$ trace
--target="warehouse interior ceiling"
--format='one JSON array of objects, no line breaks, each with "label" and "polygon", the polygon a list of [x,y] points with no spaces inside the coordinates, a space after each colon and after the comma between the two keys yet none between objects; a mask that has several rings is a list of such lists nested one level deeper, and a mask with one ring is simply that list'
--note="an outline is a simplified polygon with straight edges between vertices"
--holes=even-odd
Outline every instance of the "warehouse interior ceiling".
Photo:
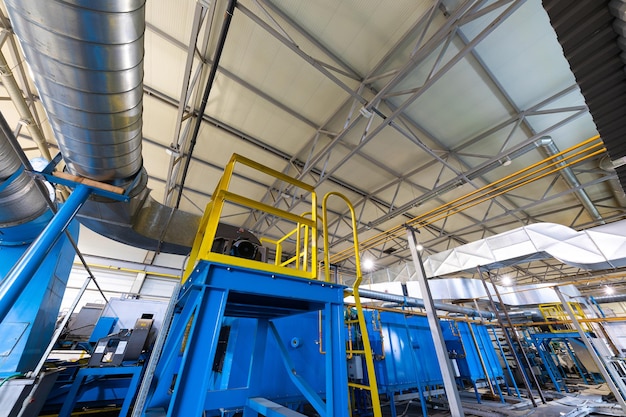
[{"label": "warehouse interior ceiling", "polygon": [[[228,29],[223,31],[229,1],[155,0],[146,2],[142,156],[153,198],[168,206],[201,215],[232,153],[237,153],[315,186],[320,196],[332,190],[345,194],[355,206],[364,258],[372,258],[377,269],[410,261],[404,224],[415,226],[426,256],[536,222],[552,222],[580,230],[626,218],[624,192],[580,89],[541,0],[396,0],[392,1],[366,0],[237,0]],[[3,6],[2,52],[8,64],[1,68],[5,87],[7,72],[12,72],[54,156],[56,141]],[[296,213],[306,212],[310,197],[275,188],[269,179],[244,174],[235,178],[238,193]],[[497,272],[521,283],[570,280],[596,275],[549,258],[506,267]],[[329,201],[331,259],[349,272],[355,267],[347,252],[352,240],[349,214],[342,201]],[[224,220],[262,236],[282,237],[281,225],[247,210],[233,208]],[[27,122],[21,118],[13,102],[3,92],[0,107],[30,158],[41,156]],[[217,55],[219,59],[196,139],[192,132]],[[223,49],[218,47],[221,34],[226,33]],[[619,269],[600,272],[617,276]]]}]

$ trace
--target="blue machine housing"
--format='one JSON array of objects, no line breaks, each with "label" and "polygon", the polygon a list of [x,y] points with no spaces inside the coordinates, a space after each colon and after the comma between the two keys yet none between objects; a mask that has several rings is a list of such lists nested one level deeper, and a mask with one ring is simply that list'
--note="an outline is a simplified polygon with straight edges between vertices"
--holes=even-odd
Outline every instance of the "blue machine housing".
[{"label": "blue machine housing", "polygon": [[[426,317],[406,315],[400,312],[386,312],[366,311],[365,314],[372,348],[374,352],[376,377],[380,394],[391,396],[400,393],[414,392],[427,394],[444,385],[432,338]],[[319,349],[318,316],[314,311],[274,320],[284,345],[288,348],[296,368],[311,385],[313,389],[323,397],[325,388],[324,355]],[[257,319],[230,318],[226,317],[222,326],[227,328],[228,336],[224,335],[225,350],[220,354],[221,365],[214,367],[212,389],[231,389],[247,387],[247,378],[254,343]],[[473,384],[486,379],[480,360],[467,323],[442,320],[441,324],[448,351],[455,352],[460,375],[459,382],[468,381]],[[263,396],[274,401],[295,406],[304,400],[301,394],[289,381],[289,377],[281,361],[277,344],[273,338],[268,338],[265,351],[263,374],[273,376],[263,381]],[[486,326],[471,324],[491,380],[503,379],[503,372]],[[357,336],[352,332],[353,342]]]},{"label": "blue machine housing", "polygon": [[[315,311],[272,320],[280,336],[282,344],[288,351],[298,373],[304,378],[315,392],[324,398],[326,378],[324,353],[320,353],[318,335],[318,315]],[[225,349],[218,353],[213,368],[211,390],[219,390],[243,388],[247,387],[249,370],[252,365],[254,341],[256,336],[258,320],[250,318],[239,318],[225,317],[222,326],[223,341]],[[304,400],[302,393],[291,383],[279,352],[279,346],[274,338],[267,338],[263,364],[263,375],[272,376],[264,379],[260,396],[284,404],[291,404],[295,407]]]},{"label": "blue machine housing", "polygon": [[[72,266],[74,255],[73,248],[66,235],[62,235],[32,277],[23,292],[0,325],[0,376],[27,372],[34,369],[45,350],[53,334],[57,317],[66,285]],[[0,246],[0,277],[4,278],[30,245]],[[78,222],[72,222],[67,230],[75,240],[78,235]]]},{"label": "blue machine housing", "polygon": [[[461,379],[467,380],[473,384],[488,377],[494,381],[499,378],[504,378],[503,371],[490,338],[487,328],[483,325],[478,325],[473,323],[457,322],[448,321],[450,322],[442,322],[442,331],[447,348],[451,355],[456,361]],[[489,375],[486,376],[480,360],[481,355],[485,366]],[[474,342],[469,325],[474,333],[476,343]],[[477,344],[479,351],[475,348]]]},{"label": "blue machine housing", "polygon": [[402,313],[386,312],[380,313],[380,325],[383,331],[374,329],[373,323],[377,323],[376,312],[370,311],[366,315],[371,342],[375,353],[381,360],[375,361],[375,366],[380,393],[387,394],[409,390],[420,390],[444,384],[436,355],[432,337],[426,317],[418,316],[406,316]]}]

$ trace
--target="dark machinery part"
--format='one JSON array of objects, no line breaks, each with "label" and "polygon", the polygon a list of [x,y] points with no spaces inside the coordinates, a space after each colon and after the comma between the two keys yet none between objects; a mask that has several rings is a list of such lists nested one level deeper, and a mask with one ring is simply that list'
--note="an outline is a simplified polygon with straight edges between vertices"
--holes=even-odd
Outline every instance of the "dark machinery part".
[{"label": "dark machinery part", "polygon": [[241,258],[266,262],[266,250],[255,235],[242,228],[238,228],[223,224],[219,224],[216,235],[213,243],[212,252],[224,254]]},{"label": "dark machinery part", "polygon": [[229,326],[222,326],[220,331],[214,362],[211,369],[215,372],[221,373],[222,371],[226,355],[226,353],[231,327]]},{"label": "dark machinery part", "polygon": [[98,342],[94,350],[88,363],[89,368],[90,367],[121,366],[124,361],[138,361],[145,347],[151,329],[154,321],[151,314],[144,314],[141,318],[137,320],[133,329],[123,329],[118,333],[101,338]]}]

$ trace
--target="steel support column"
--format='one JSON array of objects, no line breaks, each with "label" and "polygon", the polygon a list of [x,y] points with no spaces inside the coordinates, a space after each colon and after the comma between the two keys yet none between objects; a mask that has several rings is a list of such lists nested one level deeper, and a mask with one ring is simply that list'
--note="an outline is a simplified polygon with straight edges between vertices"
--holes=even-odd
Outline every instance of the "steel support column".
[{"label": "steel support column", "polygon": [[425,272],[421,257],[416,247],[416,240],[412,229],[407,228],[407,237],[417,275],[420,288],[423,298],[428,321],[432,336],[444,383],[445,392],[449,403],[450,411],[452,417],[462,417],[464,414],[459,394],[457,388],[452,365],[450,361],[432,297],[427,281]]},{"label": "steel support column", "polygon": [[603,359],[598,354],[590,341],[573,311],[569,303],[565,298],[563,294],[557,286],[553,287],[563,307],[567,313],[574,327],[578,333],[594,362],[598,368],[609,388],[622,408],[622,410],[626,412],[626,401],[624,397],[626,394],[623,385],[623,383],[621,388],[621,390],[611,376]]}]

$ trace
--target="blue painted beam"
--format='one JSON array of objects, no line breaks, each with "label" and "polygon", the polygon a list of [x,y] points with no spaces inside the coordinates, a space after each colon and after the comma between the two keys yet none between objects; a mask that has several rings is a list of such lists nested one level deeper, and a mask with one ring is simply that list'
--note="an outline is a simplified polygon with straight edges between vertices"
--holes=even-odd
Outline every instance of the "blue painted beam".
[{"label": "blue painted beam", "polygon": [[[246,407],[257,413],[259,413],[267,417],[307,417],[300,413],[273,402],[264,398],[249,398],[247,401]],[[244,411],[244,416],[247,416],[246,412],[247,410]]]}]

